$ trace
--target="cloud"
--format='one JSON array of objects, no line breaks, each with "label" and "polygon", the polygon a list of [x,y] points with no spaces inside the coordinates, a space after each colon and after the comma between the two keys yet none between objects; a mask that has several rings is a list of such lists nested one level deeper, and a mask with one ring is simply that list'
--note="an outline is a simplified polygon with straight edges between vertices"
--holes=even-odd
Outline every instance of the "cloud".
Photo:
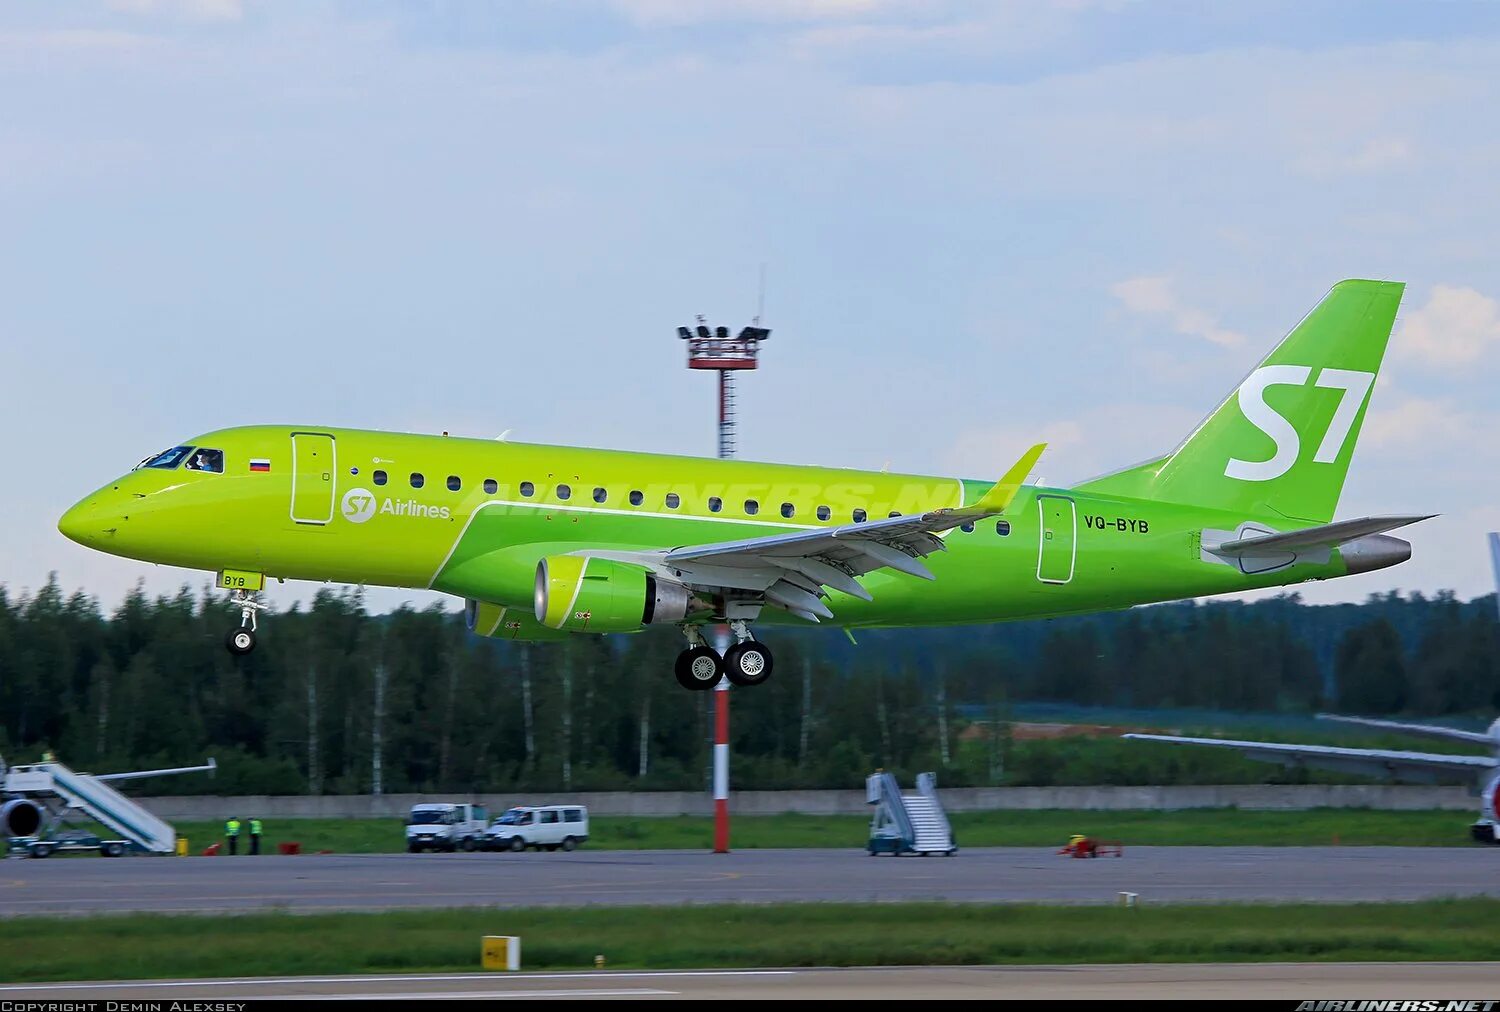
[{"label": "cloud", "polygon": [[772,23],[802,23],[855,19],[907,9],[921,10],[921,4],[906,0],[611,0],[611,6],[636,23],[650,25],[685,25],[724,21]]},{"label": "cloud", "polygon": [[1457,367],[1475,362],[1500,341],[1500,303],[1469,287],[1437,284],[1433,288],[1426,305],[1404,317],[1397,339],[1397,348],[1401,354],[1440,367]]},{"label": "cloud", "polygon": [[1457,408],[1448,399],[1408,396],[1391,404],[1388,398],[1373,401],[1361,431],[1361,440],[1380,450],[1394,451],[1413,450],[1429,450],[1435,447],[1466,444],[1475,430],[1475,419]]},{"label": "cloud", "polygon": [[1244,344],[1245,338],[1240,333],[1221,327],[1213,316],[1203,310],[1184,304],[1175,293],[1173,279],[1166,276],[1141,276],[1110,285],[1110,291],[1128,310],[1143,315],[1166,317],[1176,333],[1197,337],[1223,347],[1234,348]]},{"label": "cloud", "polygon": [[1326,151],[1310,152],[1297,160],[1297,167],[1309,175],[1317,177],[1331,177],[1370,174],[1400,167],[1413,162],[1413,148],[1408,140],[1398,137],[1381,137],[1368,140],[1353,151],[1331,152]]},{"label": "cloud", "polygon": [[243,0],[106,0],[106,6],[112,10],[139,15],[168,15],[196,21],[240,21],[244,16]]}]

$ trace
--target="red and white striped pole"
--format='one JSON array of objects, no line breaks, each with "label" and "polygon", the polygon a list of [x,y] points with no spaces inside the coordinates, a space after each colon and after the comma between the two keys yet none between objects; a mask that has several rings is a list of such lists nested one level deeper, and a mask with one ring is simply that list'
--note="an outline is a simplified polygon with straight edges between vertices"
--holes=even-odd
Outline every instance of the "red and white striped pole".
[{"label": "red and white striped pole", "polygon": [[714,853],[728,853],[730,849],[728,798],[729,780],[729,680],[723,677],[715,689],[715,741],[713,749],[713,781],[715,818]]},{"label": "red and white striped pole", "polygon": [[[715,818],[714,833],[714,853],[730,853],[730,835],[728,801],[729,779],[729,699],[730,681],[722,676],[714,691],[713,789]],[[722,460],[731,457],[734,451],[729,411],[731,375],[727,370],[719,370],[719,426],[718,455]],[[719,627],[716,645],[721,657],[727,650],[730,640],[728,627]]]}]

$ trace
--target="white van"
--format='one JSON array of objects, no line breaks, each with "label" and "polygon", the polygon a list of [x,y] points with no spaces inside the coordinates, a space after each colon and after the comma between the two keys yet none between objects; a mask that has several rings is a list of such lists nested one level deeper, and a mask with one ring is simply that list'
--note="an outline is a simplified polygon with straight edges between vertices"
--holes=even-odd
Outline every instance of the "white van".
[{"label": "white van", "polygon": [[487,814],[485,806],[463,803],[414,804],[408,818],[405,833],[408,852],[413,853],[429,849],[452,852],[460,848],[470,852],[483,844]]},{"label": "white van", "polygon": [[514,807],[498,817],[486,832],[482,845],[484,849],[521,851],[527,848],[571,851],[587,840],[589,831],[588,815],[586,807],[573,805]]}]

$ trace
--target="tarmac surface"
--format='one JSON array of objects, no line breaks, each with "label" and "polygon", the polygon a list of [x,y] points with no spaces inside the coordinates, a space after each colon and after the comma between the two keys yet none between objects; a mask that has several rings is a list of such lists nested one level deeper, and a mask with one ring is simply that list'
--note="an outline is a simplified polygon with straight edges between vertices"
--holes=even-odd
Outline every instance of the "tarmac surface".
[{"label": "tarmac surface", "polygon": [[1071,859],[1042,848],[981,848],[962,851],[954,857],[870,857],[859,851],[834,849],[748,850],[722,856],[696,851],[593,851],[561,852],[154,858],[57,857],[0,862],[0,916],[115,912],[332,911],[494,906],[508,907],[739,902],[932,900],[974,902],[1114,903],[1122,892],[1137,893],[1141,902],[1298,901],[1341,902],[1500,895],[1500,850],[1476,846],[1448,848],[1348,847],[1127,847],[1123,858]]},{"label": "tarmac surface", "polygon": [[410,1001],[449,998],[488,999],[769,999],[1104,999],[1405,999],[1486,1000],[1500,996],[1500,963],[1249,963],[1245,964],[1134,964],[1106,965],[605,972],[422,974],[387,976],[248,978],[201,981],[90,982],[0,986],[0,1001],[18,1002],[174,1000],[180,1002],[246,999],[398,999]]}]

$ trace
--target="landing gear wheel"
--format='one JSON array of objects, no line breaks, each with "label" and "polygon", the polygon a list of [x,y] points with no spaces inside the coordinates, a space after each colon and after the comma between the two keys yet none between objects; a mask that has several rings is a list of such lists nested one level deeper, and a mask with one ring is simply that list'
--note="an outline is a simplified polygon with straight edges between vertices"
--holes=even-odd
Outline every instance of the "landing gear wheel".
[{"label": "landing gear wheel", "polygon": [[232,629],[226,636],[226,645],[229,651],[233,654],[242,656],[250,653],[256,645],[256,637],[253,630],[244,627]]},{"label": "landing gear wheel", "polygon": [[674,667],[675,676],[680,685],[689,690],[705,690],[712,689],[724,674],[724,663],[716,652],[709,647],[700,645],[684,650],[678,655]]},{"label": "landing gear wheel", "polygon": [[773,661],[771,653],[765,644],[751,640],[736,644],[727,651],[723,659],[725,674],[733,685],[744,687],[759,685],[769,678],[773,669]]}]

